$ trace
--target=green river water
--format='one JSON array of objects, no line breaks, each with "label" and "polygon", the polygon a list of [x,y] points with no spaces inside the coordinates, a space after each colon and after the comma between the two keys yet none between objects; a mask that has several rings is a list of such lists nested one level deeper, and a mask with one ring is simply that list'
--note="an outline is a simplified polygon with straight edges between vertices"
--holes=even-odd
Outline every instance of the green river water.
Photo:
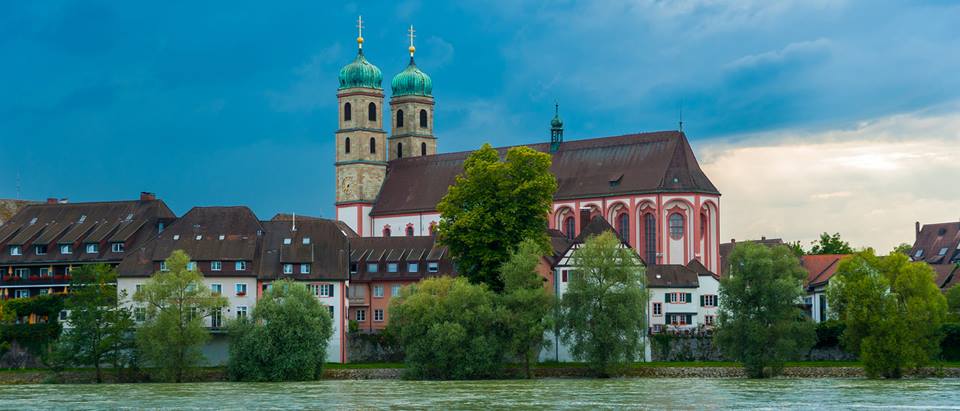
[{"label": "green river water", "polygon": [[0,408],[20,410],[37,409],[379,409],[725,409],[801,409],[805,410],[898,408],[921,409],[960,409],[960,379],[925,379],[894,381],[874,381],[859,379],[781,379],[767,380],[719,379],[636,379],[603,380],[583,379],[564,379],[452,382],[423,382],[390,380],[324,381],[304,383],[222,383],[83,385],[22,385],[0,386]]}]

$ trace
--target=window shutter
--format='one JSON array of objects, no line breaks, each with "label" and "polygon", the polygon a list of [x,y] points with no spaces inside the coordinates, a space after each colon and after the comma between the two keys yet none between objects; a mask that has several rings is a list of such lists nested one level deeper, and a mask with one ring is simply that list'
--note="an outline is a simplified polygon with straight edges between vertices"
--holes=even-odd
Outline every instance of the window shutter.
[{"label": "window shutter", "polygon": [[692,324],[692,314],[687,314],[686,317],[686,323],[688,324]]},{"label": "window shutter", "polygon": [[703,307],[705,306],[705,296],[701,295],[700,298],[700,306]]},{"label": "window shutter", "polygon": [[688,303],[692,303],[692,293],[686,293],[686,302]]}]

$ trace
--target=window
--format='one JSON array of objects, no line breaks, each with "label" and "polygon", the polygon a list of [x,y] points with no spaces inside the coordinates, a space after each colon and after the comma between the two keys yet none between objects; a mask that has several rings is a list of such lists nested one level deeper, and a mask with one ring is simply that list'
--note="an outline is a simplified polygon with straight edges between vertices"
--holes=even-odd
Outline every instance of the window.
[{"label": "window", "polygon": [[363,309],[358,309],[355,315],[356,321],[361,322],[365,321],[366,313],[367,312]]},{"label": "window", "polygon": [[14,298],[29,298],[30,294],[29,290],[25,289],[17,289],[16,291],[15,289],[15,294]]},{"label": "window", "polygon": [[165,228],[165,224],[162,222],[158,222],[157,229],[158,227],[158,233],[162,233],[163,232]]},{"label": "window", "polygon": [[439,272],[439,263],[437,262],[428,262],[427,269],[429,273],[435,273]]},{"label": "window", "polygon": [[43,268],[40,268],[39,273],[40,277],[47,277],[52,276],[52,275],[49,268],[45,267],[41,267]]},{"label": "window", "polygon": [[398,110],[396,114],[396,127],[399,128],[403,127],[403,112],[402,110]]},{"label": "window", "polygon": [[291,245],[292,243],[292,239],[290,238],[284,238],[283,240],[283,244],[286,245]]},{"label": "window", "polygon": [[385,227],[382,231],[384,237],[390,237],[391,235],[391,230],[389,227]]},{"label": "window", "polygon": [[247,268],[247,262],[243,261],[237,261],[235,264],[235,270],[238,271],[245,271]]},{"label": "window", "polygon": [[211,317],[210,315],[211,323],[211,328],[222,328],[222,313],[221,309],[218,309],[211,311]]},{"label": "window", "polygon": [[665,302],[670,303],[687,303],[691,302],[692,297],[692,293],[672,292],[665,294]]},{"label": "window", "polygon": [[89,254],[93,254],[98,253],[99,248],[99,244],[95,243],[89,243],[85,245],[85,252]]},{"label": "window", "polygon": [[328,312],[331,318],[335,318],[335,307],[333,306],[327,306]]},{"label": "window", "polygon": [[376,142],[375,138],[371,137],[369,141],[370,145],[370,146],[369,150],[371,154],[375,154],[376,152]]},{"label": "window", "polygon": [[9,249],[9,254],[12,256],[18,256],[22,255],[21,247],[19,246],[10,246]]},{"label": "window", "polygon": [[115,242],[117,243],[112,243],[112,252],[117,253],[125,252],[124,251],[124,243],[120,242]]},{"label": "window", "polygon": [[656,302],[654,302],[652,307],[652,311],[654,316],[662,316],[663,313],[662,308],[662,303]]},{"label": "window", "polygon": [[417,263],[408,263],[407,266],[407,272],[410,273],[415,273],[419,272],[419,264]]},{"label": "window", "polygon": [[238,320],[247,318],[247,307],[245,306],[238,306],[236,310],[236,317]]},{"label": "window", "polygon": [[343,111],[344,109],[343,117],[344,121],[351,121],[352,119],[352,108],[351,103],[347,102],[344,105]]},{"label": "window", "polygon": [[220,295],[222,292],[222,285],[218,283],[214,283],[210,285],[211,291],[214,295]]},{"label": "window", "polygon": [[160,271],[165,272],[169,271],[169,270],[165,261],[160,261],[159,265]]},{"label": "window", "polygon": [[350,139],[348,136],[345,140],[345,154],[349,154],[350,152]]},{"label": "window", "polygon": [[414,229],[412,225],[406,227],[406,236],[409,237],[413,237],[414,235]]},{"label": "window", "polygon": [[395,297],[399,296],[401,291],[402,285],[400,284],[393,284],[391,287],[391,297]]},{"label": "window", "polygon": [[674,240],[682,239],[684,230],[684,219],[682,215],[678,213],[670,214],[669,221],[669,228],[670,238]]},{"label": "window", "polygon": [[371,121],[376,121],[377,119],[377,107],[375,103],[371,102],[368,106],[368,120]]},{"label": "window", "polygon": [[300,265],[300,273],[303,274],[310,274],[310,264],[306,263]]},{"label": "window", "polygon": [[708,315],[704,316],[704,321],[705,325],[711,326],[715,324],[715,316],[711,315]]},{"label": "window", "polygon": [[302,240],[302,244],[304,245],[308,245],[311,244],[311,240],[310,237],[304,237]]},{"label": "window", "polygon": [[564,231],[568,239],[573,240],[575,236],[575,220],[573,216],[567,217],[564,221]]},{"label": "window", "polygon": [[72,246],[70,245],[60,245],[60,254],[72,254]]},{"label": "window", "polygon": [[419,115],[419,126],[422,128],[427,128],[428,125],[428,121],[427,114],[426,110],[421,109]]},{"label": "window", "polygon": [[179,234],[175,234],[173,237],[173,240],[178,240],[180,239],[180,235]]},{"label": "window", "polygon": [[378,298],[382,298],[384,295],[384,290],[383,285],[375,285],[373,289],[373,297]]},{"label": "window", "polygon": [[191,261],[187,263],[186,267],[188,271],[196,271],[197,267],[197,266],[196,262],[192,261]]},{"label": "window", "polygon": [[142,293],[142,292],[144,285],[145,284],[136,284],[135,287],[135,293]]},{"label": "window", "polygon": [[667,322],[672,325],[679,326],[688,325],[692,323],[692,314],[667,314]]},{"label": "window", "polygon": [[715,295],[703,295],[699,298],[701,299],[701,304],[699,304],[703,307],[716,307],[717,305],[717,296]]},{"label": "window", "polygon": [[199,241],[202,240],[203,236],[201,235],[197,235],[195,238],[195,240]]},{"label": "window", "polygon": [[915,254],[914,257],[915,258],[921,258],[923,255],[923,249],[918,249]]},{"label": "window", "polygon": [[391,273],[395,273],[399,271],[399,267],[398,269],[399,264],[397,263],[388,263],[387,266],[387,272]]},{"label": "window", "polygon": [[35,254],[38,255],[46,255],[47,253],[47,245],[36,245],[35,248]]},{"label": "window", "polygon": [[630,237],[629,228],[629,215],[626,213],[622,213],[618,215],[617,221],[618,225],[617,230],[620,236],[621,241],[625,243],[629,244]]},{"label": "window", "polygon": [[705,239],[706,237],[707,231],[709,230],[708,223],[708,219],[706,214],[705,213],[701,213],[701,227],[700,229],[701,239]]},{"label": "window", "polygon": [[220,261],[212,261],[211,264],[211,270],[214,271],[221,271],[222,269],[222,262]]},{"label": "window", "polygon": [[61,310],[59,313],[59,321],[63,322],[68,320],[68,315],[69,315],[67,310]]},{"label": "window", "polygon": [[402,143],[397,143],[397,158],[402,158],[403,156],[403,147]]},{"label": "window", "polygon": [[652,328],[654,333],[658,333],[662,332],[663,328],[662,325],[658,324],[654,324]]},{"label": "window", "polygon": [[293,264],[283,264],[282,268],[283,272],[283,274],[292,274],[293,272]]},{"label": "window", "polygon": [[143,307],[135,307],[134,309],[134,313],[135,321],[139,323],[146,321],[146,309]]},{"label": "window", "polygon": [[367,272],[370,273],[376,273],[378,270],[378,263],[368,263],[367,266]]},{"label": "window", "polygon": [[20,278],[21,279],[26,279],[29,277],[30,273],[30,269],[28,268],[18,268],[13,272],[15,272],[15,276]]},{"label": "window", "polygon": [[384,319],[384,313],[383,309],[375,309],[374,312],[374,321],[377,322],[382,322]]},{"label": "window", "polygon": [[353,274],[357,273],[358,271],[358,263],[352,262],[350,264],[350,273]]},{"label": "window", "polygon": [[235,283],[235,294],[238,296],[245,296],[247,291],[247,284],[243,283]]},{"label": "window", "polygon": [[948,250],[948,248],[946,247],[942,248],[941,248],[938,253],[939,256],[944,256]]},{"label": "window", "polygon": [[421,156],[426,156],[427,154],[427,146],[425,142],[423,143],[421,143]]},{"label": "window", "polygon": [[315,284],[310,286],[315,296],[320,297],[334,297],[334,284]]}]

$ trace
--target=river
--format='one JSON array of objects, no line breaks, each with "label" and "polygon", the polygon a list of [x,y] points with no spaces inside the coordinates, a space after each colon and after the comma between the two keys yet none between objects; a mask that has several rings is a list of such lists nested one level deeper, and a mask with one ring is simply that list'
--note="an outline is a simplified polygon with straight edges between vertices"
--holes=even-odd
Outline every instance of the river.
[{"label": "river", "polygon": [[762,380],[724,379],[636,379],[603,380],[583,379],[561,379],[453,382],[424,382],[391,380],[323,381],[304,383],[207,383],[86,385],[20,385],[0,386],[0,408],[21,410],[34,409],[110,409],[133,408],[202,409],[446,409],[805,409],[869,409],[873,408],[960,409],[960,379],[927,379],[892,381],[875,381],[859,379],[784,379]]}]

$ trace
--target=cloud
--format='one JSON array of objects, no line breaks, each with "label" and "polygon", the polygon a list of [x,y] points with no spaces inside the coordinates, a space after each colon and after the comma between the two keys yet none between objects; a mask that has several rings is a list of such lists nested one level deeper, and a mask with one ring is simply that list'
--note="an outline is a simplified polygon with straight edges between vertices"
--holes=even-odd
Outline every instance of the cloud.
[{"label": "cloud", "polygon": [[300,111],[312,111],[318,107],[332,105],[329,93],[332,86],[336,84],[337,66],[345,64],[341,56],[341,45],[336,43],[320,51],[311,57],[309,61],[293,70],[296,80],[286,91],[276,91],[272,90],[265,92],[272,109],[283,112]]},{"label": "cloud", "polygon": [[800,64],[820,59],[828,53],[830,48],[831,42],[827,39],[821,38],[813,41],[808,41],[791,43],[779,50],[753,55],[748,55],[740,58],[726,65],[726,69],[734,72],[741,71],[750,71],[767,68],[773,66],[779,66]]},{"label": "cloud", "polygon": [[894,115],[858,124],[850,128],[815,132],[788,130],[697,144],[702,167],[723,194],[721,210],[723,238],[781,237],[789,241],[800,241],[807,247],[822,232],[838,232],[854,246],[872,246],[883,252],[902,242],[913,243],[914,222],[929,223],[954,221],[960,218],[960,199],[956,185],[960,170],[960,110],[952,113],[918,113]]},{"label": "cloud", "polygon": [[[425,66],[431,69],[439,69],[451,62],[454,57],[454,46],[440,37],[430,36],[425,40],[426,46],[424,52],[426,58],[417,60],[426,62]],[[418,46],[418,50],[421,50]]]}]

